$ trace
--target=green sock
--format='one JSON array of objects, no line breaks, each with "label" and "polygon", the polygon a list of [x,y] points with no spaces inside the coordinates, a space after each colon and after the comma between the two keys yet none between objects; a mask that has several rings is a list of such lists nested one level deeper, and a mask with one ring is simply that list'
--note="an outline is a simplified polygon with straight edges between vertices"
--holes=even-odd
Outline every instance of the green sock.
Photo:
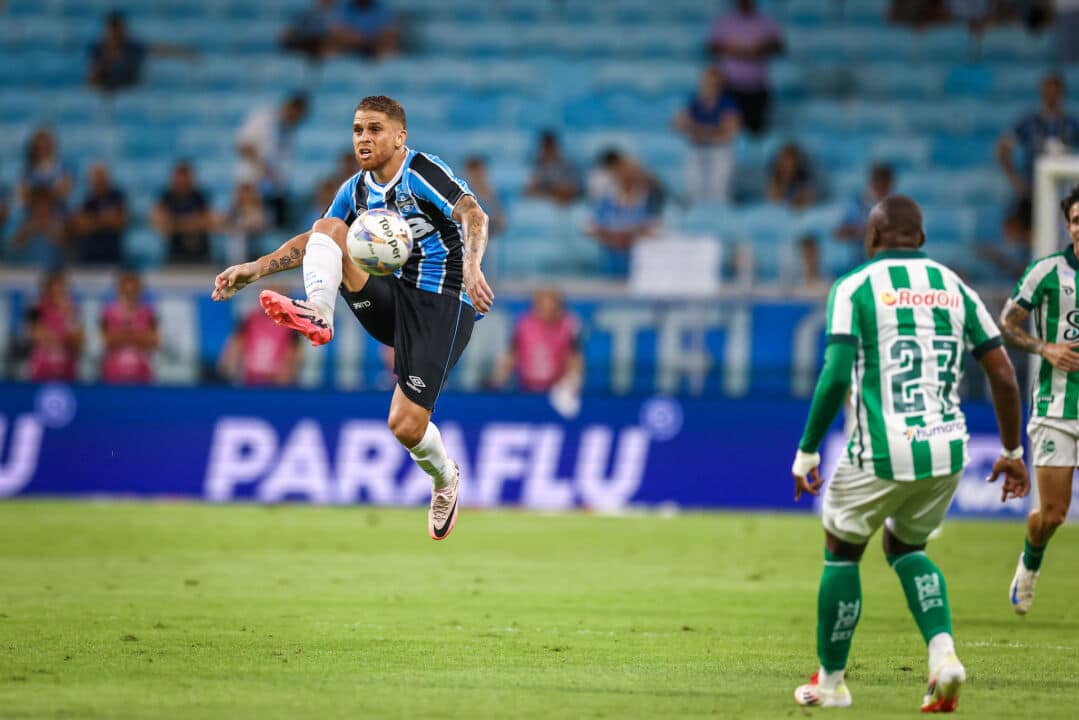
[{"label": "green sock", "polygon": [[927,644],[931,638],[941,632],[952,634],[951,618],[945,579],[939,569],[923,551],[896,555],[887,555],[888,562],[899,577],[911,612]]},{"label": "green sock", "polygon": [[857,562],[846,560],[826,550],[825,560],[818,597],[817,649],[822,669],[829,672],[845,669],[850,651],[854,631],[859,618],[861,606],[861,590],[859,566]]},{"label": "green sock", "polygon": [[1025,546],[1022,558],[1024,566],[1031,571],[1036,571],[1040,570],[1046,545],[1038,546],[1032,545],[1028,537],[1025,541]]}]

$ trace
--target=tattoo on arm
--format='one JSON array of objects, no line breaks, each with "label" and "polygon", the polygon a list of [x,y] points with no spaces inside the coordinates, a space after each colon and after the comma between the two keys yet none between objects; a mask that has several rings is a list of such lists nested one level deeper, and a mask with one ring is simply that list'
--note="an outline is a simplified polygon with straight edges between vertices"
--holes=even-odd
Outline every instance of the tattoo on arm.
[{"label": "tattoo on arm", "polygon": [[1022,326],[1029,314],[1025,309],[1013,301],[1009,300],[1001,316],[1001,333],[1006,343],[1011,347],[1036,355],[1040,354],[1045,345],[1043,341],[1029,334]]},{"label": "tattoo on arm", "polygon": [[300,261],[305,253],[305,251],[295,247],[292,247],[287,254],[283,254],[276,258],[272,258],[268,265],[268,273],[275,273],[280,271],[287,270]]},{"label": "tattoo on arm", "polygon": [[476,201],[471,196],[465,196],[459,206],[464,233],[464,257],[466,261],[471,259],[482,260],[488,241],[488,217]]}]

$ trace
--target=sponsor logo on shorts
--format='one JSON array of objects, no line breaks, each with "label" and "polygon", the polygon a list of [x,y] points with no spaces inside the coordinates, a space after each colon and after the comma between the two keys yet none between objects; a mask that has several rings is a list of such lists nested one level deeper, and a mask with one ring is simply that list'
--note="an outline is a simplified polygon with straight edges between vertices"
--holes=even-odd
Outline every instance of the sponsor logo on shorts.
[{"label": "sponsor logo on shorts", "polygon": [[908,289],[885,290],[880,293],[880,301],[885,305],[890,307],[907,308],[921,307],[932,308],[959,308],[962,304],[962,296],[957,293],[952,293],[941,290],[933,290],[919,291]]},{"label": "sponsor logo on shorts", "polygon": [[1054,452],[1056,448],[1054,440],[1050,439],[1045,439],[1042,443],[1042,452],[1046,454],[1050,454]]},{"label": "sponsor logo on shorts", "polygon": [[423,389],[426,388],[425,382],[417,376],[409,376],[406,386],[418,393]]},{"label": "sponsor logo on shorts", "polygon": [[361,310],[366,309],[371,307],[371,302],[367,300],[352,303],[353,310]]},{"label": "sponsor logo on shorts", "polygon": [[966,426],[964,420],[954,420],[923,427],[920,426],[907,428],[905,434],[908,442],[927,441],[936,438],[940,438],[966,434]]}]

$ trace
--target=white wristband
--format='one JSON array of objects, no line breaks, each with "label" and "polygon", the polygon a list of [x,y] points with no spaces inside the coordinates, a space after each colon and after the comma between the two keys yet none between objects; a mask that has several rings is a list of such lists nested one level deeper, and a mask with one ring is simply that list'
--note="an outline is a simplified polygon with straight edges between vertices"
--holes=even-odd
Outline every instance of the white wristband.
[{"label": "white wristband", "polygon": [[1007,459],[1016,460],[1022,459],[1024,455],[1024,447],[1021,445],[1012,450],[1007,450],[1002,448],[1000,456]]},{"label": "white wristband", "polygon": [[820,465],[820,456],[818,452],[811,453],[807,453],[799,449],[792,465],[792,474],[802,477],[807,476],[810,471]]}]

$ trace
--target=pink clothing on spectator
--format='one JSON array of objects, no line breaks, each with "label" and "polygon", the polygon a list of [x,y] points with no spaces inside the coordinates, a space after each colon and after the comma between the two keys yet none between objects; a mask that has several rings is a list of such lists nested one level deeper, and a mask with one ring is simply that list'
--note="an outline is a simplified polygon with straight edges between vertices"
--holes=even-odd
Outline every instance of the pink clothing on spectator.
[{"label": "pink clothing on spectator", "polygon": [[[773,19],[759,12],[748,15],[734,12],[716,21],[711,32],[710,39],[713,44],[756,45],[770,41],[782,39],[781,28]],[[730,88],[739,91],[751,91],[765,89],[768,84],[767,59],[759,59],[723,57],[720,62],[720,67]]]},{"label": "pink clothing on spectator", "polygon": [[516,370],[522,391],[543,392],[548,390],[562,378],[566,372],[570,358],[577,349],[579,328],[576,318],[566,313],[553,322],[546,322],[529,313],[518,322],[514,335]]},{"label": "pink clothing on spectator", "polygon": [[45,343],[37,343],[31,348],[29,362],[30,379],[37,382],[46,381],[73,381],[76,376],[78,352],[71,349],[63,339],[73,330],[78,328],[78,318],[74,306],[60,305],[50,305],[43,302],[31,310],[32,323],[44,326],[58,341]]},{"label": "pink clothing on spectator", "polygon": [[269,385],[280,384],[278,379],[281,367],[288,362],[289,354],[300,336],[290,329],[276,324],[262,312],[251,313],[241,325],[239,339],[242,347],[241,360],[241,382],[245,385]]},{"label": "pink clothing on spectator", "polygon": [[[130,342],[107,350],[103,359],[101,376],[104,381],[110,383],[149,383],[153,382],[152,351]],[[156,317],[151,307],[145,303],[132,308],[119,301],[115,301],[103,310],[101,323],[104,331],[119,331],[145,332],[156,328]]]}]

